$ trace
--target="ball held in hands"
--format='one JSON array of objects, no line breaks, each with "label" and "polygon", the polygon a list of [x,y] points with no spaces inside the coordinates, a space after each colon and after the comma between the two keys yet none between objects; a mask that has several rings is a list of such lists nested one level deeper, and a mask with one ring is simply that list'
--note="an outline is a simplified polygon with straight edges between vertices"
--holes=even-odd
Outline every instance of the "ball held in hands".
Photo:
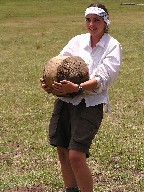
[{"label": "ball held in hands", "polygon": [[[43,74],[43,78],[47,86],[51,88],[53,94],[55,94],[52,89],[52,85],[54,81],[59,82],[63,80],[71,81],[72,82],[76,84],[79,84],[89,80],[89,72],[88,68],[86,64],[82,58],[77,56],[57,56],[52,58],[48,61],[48,62],[44,67]],[[70,96],[72,97],[77,95],[79,93],[71,93],[67,95],[59,95],[62,96]],[[58,94],[57,96],[59,96]]]}]

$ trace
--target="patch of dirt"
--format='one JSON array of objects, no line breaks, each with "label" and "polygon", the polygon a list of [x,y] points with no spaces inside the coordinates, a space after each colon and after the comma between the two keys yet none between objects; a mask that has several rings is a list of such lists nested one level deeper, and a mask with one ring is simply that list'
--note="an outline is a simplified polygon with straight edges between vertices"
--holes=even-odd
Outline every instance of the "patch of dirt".
[{"label": "patch of dirt", "polygon": [[7,157],[8,156],[4,154],[0,154],[0,163],[2,163]]},{"label": "patch of dirt", "polygon": [[18,187],[11,189],[6,190],[3,192],[46,192],[45,188],[46,190],[45,186],[41,185],[43,184],[37,184],[39,185],[28,186]]}]

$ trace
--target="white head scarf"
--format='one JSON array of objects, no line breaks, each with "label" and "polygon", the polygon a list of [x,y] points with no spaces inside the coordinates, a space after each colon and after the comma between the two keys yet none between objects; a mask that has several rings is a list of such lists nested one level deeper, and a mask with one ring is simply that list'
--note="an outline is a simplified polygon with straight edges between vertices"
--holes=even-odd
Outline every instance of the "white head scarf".
[{"label": "white head scarf", "polygon": [[87,16],[89,14],[95,14],[101,17],[102,17],[102,18],[106,23],[107,25],[110,24],[109,17],[108,19],[108,15],[102,8],[96,7],[90,7],[86,9],[85,12],[85,16]]}]

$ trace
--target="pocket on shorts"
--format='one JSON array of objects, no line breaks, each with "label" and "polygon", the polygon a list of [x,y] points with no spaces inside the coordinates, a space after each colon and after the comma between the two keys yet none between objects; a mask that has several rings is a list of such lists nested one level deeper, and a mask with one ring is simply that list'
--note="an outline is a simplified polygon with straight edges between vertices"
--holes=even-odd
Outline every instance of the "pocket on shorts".
[{"label": "pocket on shorts", "polygon": [[80,143],[86,146],[90,147],[92,141],[97,133],[99,128],[102,121],[103,115],[103,106],[92,106],[88,107],[84,107],[81,111],[80,115],[80,119],[77,120],[76,126],[74,131],[74,135],[73,138],[75,142]]},{"label": "pocket on shorts", "polygon": [[55,101],[54,108],[51,119],[50,118],[49,129],[49,137],[53,137],[55,135],[59,119],[61,110],[62,109],[63,101],[62,101],[59,99],[58,99]]},{"label": "pocket on shorts", "polygon": [[86,120],[95,126],[96,126],[97,130],[99,128],[103,118],[103,104],[100,104],[96,106],[87,107],[83,110],[81,114],[81,118],[82,118]]}]

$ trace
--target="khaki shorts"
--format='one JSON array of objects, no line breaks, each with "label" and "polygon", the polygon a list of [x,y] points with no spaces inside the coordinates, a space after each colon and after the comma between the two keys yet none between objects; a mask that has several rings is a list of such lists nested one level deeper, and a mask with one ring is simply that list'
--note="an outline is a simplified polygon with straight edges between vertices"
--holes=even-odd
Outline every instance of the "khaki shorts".
[{"label": "khaki shorts", "polygon": [[100,105],[94,106],[86,107],[84,99],[82,100],[80,104],[75,106],[70,103],[68,103],[64,102],[59,99],[58,98],[55,102],[54,109],[50,122],[49,127],[49,141],[51,145],[56,146],[60,146],[64,148],[79,151],[85,153],[86,153],[87,157],[89,156],[89,151],[92,141],[94,138],[99,128],[102,121],[103,115],[103,104],[98,104]]}]

